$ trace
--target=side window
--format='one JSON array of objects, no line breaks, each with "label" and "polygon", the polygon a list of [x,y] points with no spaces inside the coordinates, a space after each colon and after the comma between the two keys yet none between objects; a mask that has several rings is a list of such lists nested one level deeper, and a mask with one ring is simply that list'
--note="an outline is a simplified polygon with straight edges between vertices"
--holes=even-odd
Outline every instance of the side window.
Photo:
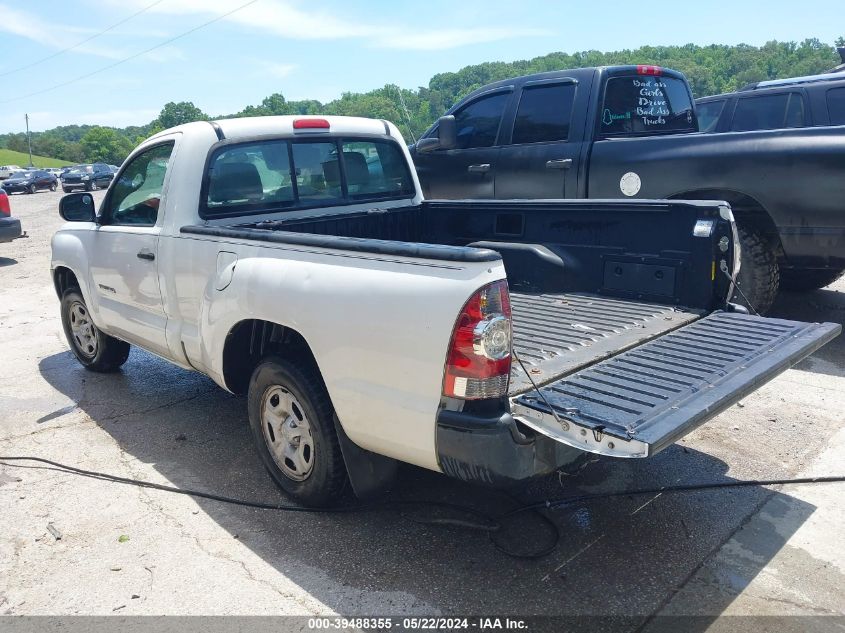
[{"label": "side window", "polygon": [[726,103],[725,99],[703,103],[697,106],[696,109],[700,132],[714,132]]},{"label": "side window", "polygon": [[826,94],[829,117],[831,125],[845,125],[845,87],[829,89]]},{"label": "side window", "polygon": [[502,92],[474,101],[455,113],[457,134],[457,146],[461,149],[490,147],[495,144],[501,120],[510,92]]},{"label": "side window", "polygon": [[573,82],[565,84],[530,86],[523,89],[521,96],[514,126],[512,143],[517,144],[551,141],[564,141],[568,139],[570,123],[576,86]]},{"label": "side window", "polygon": [[292,204],[295,199],[290,164],[288,142],[281,140],[272,140],[224,147],[216,151],[209,164],[206,207],[210,213],[239,213],[268,206]]},{"label": "side window", "polygon": [[104,215],[112,225],[133,225],[152,226],[156,222],[167,166],[174,146],[171,142],[153,147],[136,156],[128,163],[110,192]]},{"label": "side window", "polygon": [[786,127],[800,127],[805,125],[803,99],[799,93],[776,94],[741,98],[737,103],[731,127],[731,131],[746,131],[785,128]]},{"label": "side window", "polygon": [[293,160],[295,168],[296,185],[300,202],[307,204],[314,201],[339,200],[343,197],[339,158],[336,143],[332,142],[298,142],[293,144]]}]

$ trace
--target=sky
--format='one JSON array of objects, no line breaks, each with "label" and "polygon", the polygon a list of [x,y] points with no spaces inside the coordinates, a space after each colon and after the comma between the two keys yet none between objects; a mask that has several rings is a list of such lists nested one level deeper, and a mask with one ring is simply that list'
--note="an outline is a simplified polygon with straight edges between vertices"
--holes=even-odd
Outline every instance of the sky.
[{"label": "sky", "polygon": [[32,2],[0,0],[0,133],[25,130],[24,114],[29,113],[31,130],[42,130],[65,124],[142,125],[154,119],[167,101],[190,101],[212,116],[236,112],[278,91],[290,100],[313,98],[326,102],[346,92],[362,92],[391,83],[408,89],[427,84],[431,76],[481,62],[526,59],[556,51],[615,50],[651,45],[763,43],[770,40],[797,41],[812,37],[831,44],[845,32],[845,10],[839,0],[794,0],[638,3],[617,1],[456,0],[342,2],[338,0],[181,0],[47,0]]}]

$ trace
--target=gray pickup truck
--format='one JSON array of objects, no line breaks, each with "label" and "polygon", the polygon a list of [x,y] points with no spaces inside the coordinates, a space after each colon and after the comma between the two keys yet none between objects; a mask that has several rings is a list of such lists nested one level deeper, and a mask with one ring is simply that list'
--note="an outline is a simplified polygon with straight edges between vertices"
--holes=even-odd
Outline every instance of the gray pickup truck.
[{"label": "gray pickup truck", "polygon": [[[564,70],[505,80],[479,88],[453,107],[411,149],[425,195],[430,198],[556,199],[561,198],[647,198],[723,200],[731,204],[737,222],[743,253],[743,267],[738,283],[749,304],[763,314],[775,299],[781,275],[791,280],[804,279],[804,288],[826,286],[845,269],[845,127],[739,131],[716,135],[700,133],[689,85],[681,73],[653,66],[623,66]],[[746,302],[741,294],[734,301]]]}]

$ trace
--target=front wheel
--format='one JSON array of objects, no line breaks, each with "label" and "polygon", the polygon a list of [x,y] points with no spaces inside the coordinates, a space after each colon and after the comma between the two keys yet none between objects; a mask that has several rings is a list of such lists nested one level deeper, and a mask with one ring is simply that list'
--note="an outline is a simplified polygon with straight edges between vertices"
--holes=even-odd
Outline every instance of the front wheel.
[{"label": "front wheel", "polygon": [[774,301],[778,291],[779,283],[779,271],[776,253],[769,239],[753,227],[743,225],[738,223],[737,228],[741,251],[741,267],[736,279],[738,290],[735,290],[731,301],[750,308],[761,314],[765,314],[770,308]]},{"label": "front wheel", "polygon": [[250,425],[259,455],[275,483],[287,493],[309,506],[327,506],[338,500],[346,486],[347,474],[334,426],[334,410],[318,372],[307,363],[297,363],[278,357],[269,357],[258,365],[251,377],[248,394],[248,408]]},{"label": "front wheel", "polygon": [[781,288],[786,290],[797,291],[809,291],[823,288],[832,284],[845,274],[845,270],[841,269],[808,269],[782,268],[780,272],[781,282]]},{"label": "front wheel", "polygon": [[64,332],[72,351],[82,365],[89,370],[103,373],[115,371],[127,361],[131,346],[123,341],[116,339],[101,332],[94,323],[81,292],[76,288],[70,288],[63,293],[61,304],[61,315]]},{"label": "front wheel", "polygon": [[50,187],[50,191],[53,192],[55,192],[57,188],[57,184],[55,183],[51,183]]},{"label": "front wheel", "polygon": [[34,184],[33,184],[29,186],[28,191],[29,194],[35,194],[37,191],[37,186]]}]

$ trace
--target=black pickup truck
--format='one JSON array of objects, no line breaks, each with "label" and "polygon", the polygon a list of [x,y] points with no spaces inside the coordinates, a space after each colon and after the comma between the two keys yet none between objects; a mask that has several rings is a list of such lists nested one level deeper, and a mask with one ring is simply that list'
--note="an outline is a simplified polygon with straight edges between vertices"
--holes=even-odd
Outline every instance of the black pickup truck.
[{"label": "black pickup truck", "polygon": [[765,313],[778,291],[780,275],[803,278],[805,288],[825,286],[845,268],[845,127],[750,131],[714,135],[700,133],[692,94],[683,74],[668,69],[641,65],[564,70],[505,80],[479,88],[450,109],[411,149],[423,190],[428,198],[558,199],[563,198],[636,198],[728,201],[736,217],[744,260],[737,284],[742,293],[733,299]]}]

